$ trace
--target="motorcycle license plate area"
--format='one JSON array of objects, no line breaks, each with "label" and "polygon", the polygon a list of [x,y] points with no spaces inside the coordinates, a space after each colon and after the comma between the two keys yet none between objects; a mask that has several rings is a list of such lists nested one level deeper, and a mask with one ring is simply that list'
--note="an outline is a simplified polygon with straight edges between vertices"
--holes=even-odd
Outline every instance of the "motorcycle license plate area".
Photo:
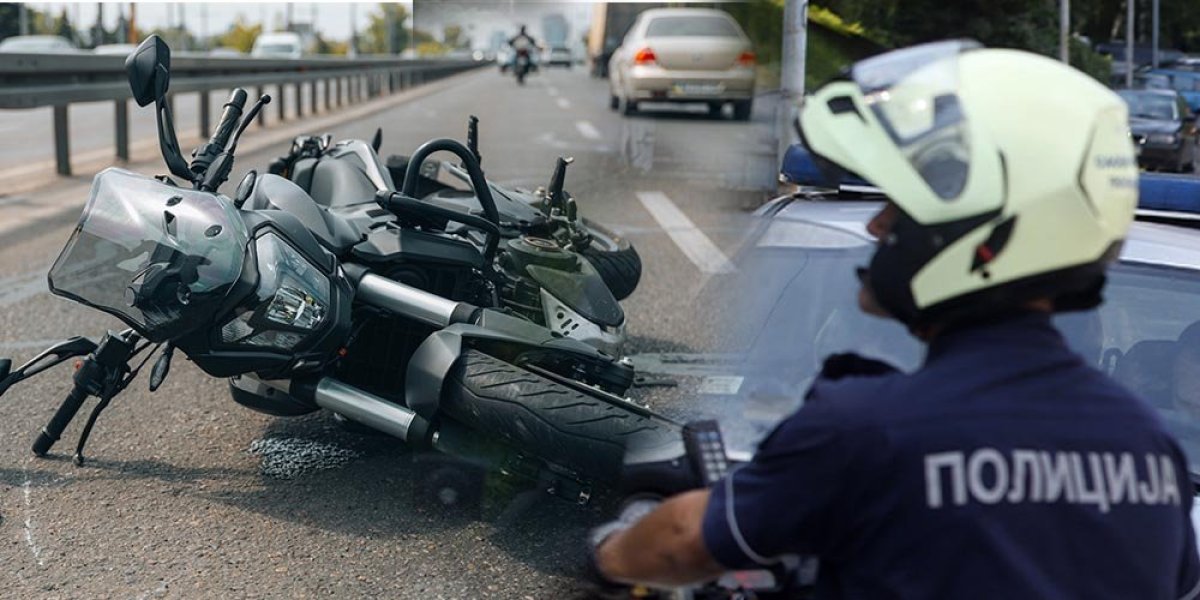
[{"label": "motorcycle license plate area", "polygon": [[718,95],[724,92],[725,85],[720,83],[675,82],[672,87],[672,94],[679,96],[707,96]]}]

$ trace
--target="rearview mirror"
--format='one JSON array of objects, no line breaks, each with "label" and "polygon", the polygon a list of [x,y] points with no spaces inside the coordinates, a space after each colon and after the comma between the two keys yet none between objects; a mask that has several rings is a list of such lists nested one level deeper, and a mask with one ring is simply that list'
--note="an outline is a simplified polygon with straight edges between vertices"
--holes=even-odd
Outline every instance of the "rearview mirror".
[{"label": "rearview mirror", "polygon": [[136,49],[126,60],[125,65],[134,99],[141,108],[165,97],[169,86],[170,62],[170,50],[166,43],[157,35],[152,35],[139,45]]}]

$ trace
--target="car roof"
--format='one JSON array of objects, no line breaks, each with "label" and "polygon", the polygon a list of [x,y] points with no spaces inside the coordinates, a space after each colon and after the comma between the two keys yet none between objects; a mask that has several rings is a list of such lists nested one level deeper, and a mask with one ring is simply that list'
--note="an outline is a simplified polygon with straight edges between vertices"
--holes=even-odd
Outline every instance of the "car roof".
[{"label": "car roof", "polygon": [[265,33],[260,35],[256,38],[256,42],[264,40],[269,41],[285,40],[290,41],[300,41],[300,37],[299,34],[292,32],[272,32],[270,33]]},{"label": "car roof", "polygon": [[1149,88],[1123,88],[1115,90],[1118,94],[1124,92],[1140,94],[1160,95],[1166,97],[1175,98],[1179,96],[1179,92],[1173,89]]},{"label": "car roof", "polygon": [[26,35],[24,36],[13,36],[3,41],[44,41],[59,40],[70,41],[58,35]]},{"label": "car roof", "polygon": [[646,19],[662,16],[712,16],[717,15],[732,18],[727,12],[719,9],[709,8],[656,8],[647,10],[642,13],[641,18]]},{"label": "car roof", "polygon": [[[1139,221],[1132,224],[1121,253],[1121,261],[1126,262],[1165,266],[1200,271],[1200,229]],[[878,212],[882,202],[874,201],[819,201],[799,200],[788,203],[772,214],[771,218],[815,223],[840,230],[873,242],[874,238],[867,233],[866,225],[872,216]]]},{"label": "car roof", "polygon": [[[1145,73],[1152,74],[1193,75],[1197,75],[1197,71],[1191,68],[1160,67],[1145,71]],[[1191,65],[1179,65],[1182,66],[1191,67]]]}]

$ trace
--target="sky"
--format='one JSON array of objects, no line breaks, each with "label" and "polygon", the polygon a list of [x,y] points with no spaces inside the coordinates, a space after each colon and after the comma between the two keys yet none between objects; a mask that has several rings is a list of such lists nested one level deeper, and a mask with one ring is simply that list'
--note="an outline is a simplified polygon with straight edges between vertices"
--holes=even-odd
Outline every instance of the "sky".
[{"label": "sky", "polygon": [[[182,20],[193,33],[202,37],[222,33],[240,16],[250,23],[265,23],[267,30],[272,30],[284,23],[288,3],[292,8],[293,20],[297,22],[317,22],[317,30],[327,39],[344,40],[350,37],[352,19],[360,31],[368,25],[370,14],[378,11],[378,3],[323,2],[319,3],[283,2],[138,2],[136,8],[138,27],[144,29],[163,27]],[[518,23],[528,23],[533,31],[540,30],[540,16],[549,12],[563,12],[575,30],[573,37],[580,37],[590,18],[592,2],[569,0],[552,1],[522,0],[417,0],[417,26],[432,32],[440,32],[444,25],[458,24],[465,27],[478,46],[485,46],[492,31],[515,29]],[[94,24],[100,3],[33,2],[28,6],[56,14],[64,8],[77,26]],[[130,3],[105,2],[103,8],[104,22],[107,28],[114,27],[120,13],[128,14]],[[411,15],[413,0],[399,2],[408,6]]]}]

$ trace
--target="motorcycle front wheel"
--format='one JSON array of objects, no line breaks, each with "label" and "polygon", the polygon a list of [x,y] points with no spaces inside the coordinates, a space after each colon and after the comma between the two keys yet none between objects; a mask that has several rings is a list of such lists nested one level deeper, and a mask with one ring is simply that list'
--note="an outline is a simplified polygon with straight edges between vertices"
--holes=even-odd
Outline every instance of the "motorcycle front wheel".
[{"label": "motorcycle front wheel", "polygon": [[642,272],[642,263],[636,250],[628,241],[602,225],[584,218],[580,221],[591,236],[591,244],[580,253],[592,264],[617,300],[623,300],[633,293],[639,283]]}]

